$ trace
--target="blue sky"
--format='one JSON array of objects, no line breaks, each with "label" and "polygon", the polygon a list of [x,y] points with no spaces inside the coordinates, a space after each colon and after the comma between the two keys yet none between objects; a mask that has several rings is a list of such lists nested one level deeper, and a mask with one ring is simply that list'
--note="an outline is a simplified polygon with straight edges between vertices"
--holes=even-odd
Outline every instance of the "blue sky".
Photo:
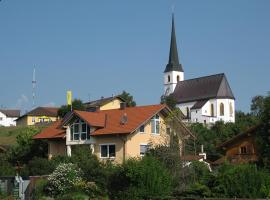
[{"label": "blue sky", "polygon": [[90,1],[48,0],[44,1],[30,0],[19,1],[3,0],[0,3],[0,93],[0,106],[8,108],[19,108],[23,110],[30,110],[32,103],[31,95],[32,91],[31,79],[33,67],[36,66],[37,87],[36,98],[36,105],[60,105],[66,103],[66,91],[70,89],[75,97],[85,101],[120,93],[125,90],[131,93],[139,105],[159,103],[163,88],[163,72],[168,59],[171,24],[171,6],[175,7],[175,20],[179,57],[185,71],[185,79],[224,72],[226,75],[236,98],[236,110],[249,111],[250,103],[252,97],[259,94],[264,95],[270,90],[270,25],[270,1],[266,0],[233,0],[219,1],[211,0],[197,1],[193,0],[183,1],[144,0],[130,1]]}]

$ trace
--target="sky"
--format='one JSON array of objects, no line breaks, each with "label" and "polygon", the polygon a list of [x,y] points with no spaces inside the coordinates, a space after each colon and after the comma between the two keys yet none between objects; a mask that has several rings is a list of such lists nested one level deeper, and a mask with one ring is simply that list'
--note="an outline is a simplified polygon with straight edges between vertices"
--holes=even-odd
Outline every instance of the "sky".
[{"label": "sky", "polygon": [[19,108],[24,112],[32,108],[32,78],[33,68],[36,67],[36,106],[58,106],[66,103],[66,90],[72,90],[73,98],[77,98],[87,101],[119,94],[124,90],[132,94],[138,105],[158,104],[163,91],[163,72],[168,61],[169,48],[171,29],[171,13],[174,6],[176,33],[179,57],[185,72],[185,79],[220,73],[225,73],[236,98],[236,109],[249,112],[252,97],[256,95],[266,95],[270,88],[270,0],[228,0],[224,1],[206,0],[202,1],[192,0],[181,1],[171,0],[166,1],[162,0],[108,1],[102,0],[98,1],[80,0],[76,1],[66,0],[48,0],[44,1],[32,0],[17,1],[7,0],[0,0],[0,108]]}]

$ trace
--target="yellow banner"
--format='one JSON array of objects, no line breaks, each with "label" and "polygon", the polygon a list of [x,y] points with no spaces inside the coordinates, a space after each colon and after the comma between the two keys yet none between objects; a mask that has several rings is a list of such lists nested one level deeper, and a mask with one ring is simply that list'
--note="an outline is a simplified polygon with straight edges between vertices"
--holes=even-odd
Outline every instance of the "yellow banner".
[{"label": "yellow banner", "polygon": [[72,91],[67,91],[67,105],[71,105],[72,103]]}]

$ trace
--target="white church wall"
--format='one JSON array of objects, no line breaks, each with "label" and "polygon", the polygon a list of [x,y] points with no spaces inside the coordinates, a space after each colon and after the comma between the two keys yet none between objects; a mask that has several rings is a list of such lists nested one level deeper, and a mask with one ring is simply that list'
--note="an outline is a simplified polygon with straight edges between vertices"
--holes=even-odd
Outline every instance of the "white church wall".
[{"label": "white church wall", "polygon": [[191,108],[192,107],[193,107],[196,102],[188,102],[186,103],[182,103],[177,105],[177,106],[182,112],[186,117],[187,115],[187,109],[188,107],[190,112]]}]

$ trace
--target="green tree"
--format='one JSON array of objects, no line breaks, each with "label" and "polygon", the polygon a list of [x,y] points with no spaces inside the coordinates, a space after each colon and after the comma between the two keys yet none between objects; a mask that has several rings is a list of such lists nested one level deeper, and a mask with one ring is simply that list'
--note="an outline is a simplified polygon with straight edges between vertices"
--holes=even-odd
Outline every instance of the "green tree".
[{"label": "green tree", "polygon": [[[82,111],[86,110],[86,108],[82,101],[79,99],[74,99],[72,102],[72,110],[82,110]],[[62,118],[69,112],[71,111],[71,106],[69,105],[63,105],[59,108],[58,112],[58,116],[60,116]]]},{"label": "green tree", "polygon": [[161,104],[166,104],[171,110],[175,110],[176,109],[177,101],[173,95],[171,94],[167,96],[164,96],[166,95],[161,96]]},{"label": "green tree", "polygon": [[136,105],[136,104],[135,100],[134,100],[132,95],[124,90],[119,96],[124,100],[125,100],[125,101],[127,105],[127,107],[135,107]]},{"label": "green tree", "polygon": [[257,136],[257,145],[259,148],[259,150],[261,158],[261,163],[263,163],[265,167],[270,168],[270,93],[268,93],[268,95],[263,98],[262,103],[260,103],[260,108],[257,113],[259,113],[259,116],[260,124]]},{"label": "green tree", "polygon": [[36,127],[32,126],[26,128],[22,130],[20,134],[16,137],[17,141],[16,145],[12,146],[12,148],[7,151],[7,155],[8,159],[13,166],[18,162],[22,165],[27,163],[35,157],[47,157],[48,147],[47,143],[45,141],[41,140],[35,140],[34,141],[33,136],[40,132],[42,129],[42,127]]}]

